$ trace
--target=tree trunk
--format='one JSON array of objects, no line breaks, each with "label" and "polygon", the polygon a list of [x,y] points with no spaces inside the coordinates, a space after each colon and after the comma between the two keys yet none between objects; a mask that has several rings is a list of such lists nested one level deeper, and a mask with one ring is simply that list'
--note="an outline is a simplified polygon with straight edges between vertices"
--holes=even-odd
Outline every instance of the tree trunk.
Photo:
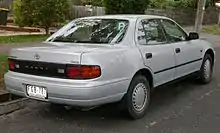
[{"label": "tree trunk", "polygon": [[49,27],[45,27],[46,36],[47,35],[49,35]]},{"label": "tree trunk", "polygon": [[197,13],[196,17],[195,26],[195,31],[198,33],[200,33],[202,29],[203,18],[205,10],[205,6],[206,0],[199,0],[198,3]]}]

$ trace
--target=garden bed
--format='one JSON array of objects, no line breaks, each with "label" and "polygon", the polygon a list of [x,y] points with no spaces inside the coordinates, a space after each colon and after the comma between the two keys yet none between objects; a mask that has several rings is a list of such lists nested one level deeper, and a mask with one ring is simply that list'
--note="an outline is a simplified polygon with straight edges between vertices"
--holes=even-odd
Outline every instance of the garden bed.
[{"label": "garden bed", "polygon": [[9,31],[22,32],[40,32],[42,31],[38,28],[26,27],[10,26],[6,26],[0,25],[0,29],[3,30]]},{"label": "garden bed", "polygon": [[5,36],[0,36],[0,45],[3,44],[3,45],[7,44],[11,45],[10,44],[20,43],[24,43],[31,42],[31,43],[36,42],[40,42],[45,40],[50,36],[46,35],[41,35],[43,34],[39,35],[35,35],[29,34],[31,35],[21,35]]},{"label": "garden bed", "polygon": [[16,100],[23,98],[18,96],[17,96],[9,93],[9,92],[4,89],[1,89],[0,92],[0,104],[6,102]]},{"label": "garden bed", "polygon": [[28,100],[26,99],[28,98],[24,98],[14,95],[11,94],[6,91],[1,90],[0,93],[0,115],[2,115],[10,113],[20,109],[24,107],[24,101]]},{"label": "garden bed", "polygon": [[20,109],[24,107],[24,101],[27,99],[25,98],[24,98],[11,94],[7,91],[5,90],[4,79],[4,75],[8,70],[7,59],[7,55],[0,55],[0,63],[1,61],[0,66],[0,115],[2,115],[7,114]]}]

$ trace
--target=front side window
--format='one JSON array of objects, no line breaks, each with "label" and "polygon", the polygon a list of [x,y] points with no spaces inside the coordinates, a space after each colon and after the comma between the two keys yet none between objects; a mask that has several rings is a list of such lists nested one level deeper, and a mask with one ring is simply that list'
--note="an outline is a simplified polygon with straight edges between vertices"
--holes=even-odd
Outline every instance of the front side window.
[{"label": "front side window", "polygon": [[161,44],[166,42],[166,38],[164,34],[163,30],[158,20],[143,20],[139,23],[138,30],[138,40],[139,44],[144,45],[150,45],[157,44]]},{"label": "front side window", "polygon": [[77,43],[102,44],[118,43],[119,42],[123,39],[128,27],[129,22],[127,20],[111,19],[78,19],[70,23],[62,28],[53,36],[48,39],[48,41],[57,42],[68,42]]},{"label": "front side window", "polygon": [[187,39],[187,35],[177,24],[172,21],[168,20],[162,20],[162,22],[161,22],[164,28],[167,39],[169,42],[174,42],[185,41]]}]

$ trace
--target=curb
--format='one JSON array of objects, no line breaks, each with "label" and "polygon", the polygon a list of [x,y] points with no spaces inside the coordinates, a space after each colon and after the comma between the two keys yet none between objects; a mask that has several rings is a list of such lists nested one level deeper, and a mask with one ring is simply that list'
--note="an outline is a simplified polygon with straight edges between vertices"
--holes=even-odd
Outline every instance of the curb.
[{"label": "curb", "polygon": [[0,115],[2,115],[10,113],[20,109],[24,107],[25,103],[26,100],[27,102],[28,98],[22,98],[20,99],[15,100],[2,103],[0,103]]}]

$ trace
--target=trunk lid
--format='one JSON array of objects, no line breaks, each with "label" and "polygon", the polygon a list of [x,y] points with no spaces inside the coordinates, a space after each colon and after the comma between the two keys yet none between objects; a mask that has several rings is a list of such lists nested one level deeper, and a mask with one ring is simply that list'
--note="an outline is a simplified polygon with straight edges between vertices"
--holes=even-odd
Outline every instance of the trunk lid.
[{"label": "trunk lid", "polygon": [[85,45],[79,44],[79,45],[56,43],[51,43],[53,44],[47,43],[41,43],[36,46],[12,49],[10,53],[10,58],[22,60],[32,61],[47,62],[53,63],[70,64],[80,64],[81,59],[81,55],[84,53],[90,52],[101,48],[101,50],[103,46],[91,45]]},{"label": "trunk lid", "polygon": [[109,49],[108,46],[88,45],[77,45],[69,44],[55,43],[51,44],[47,43],[44,43],[40,44],[36,45],[38,46],[32,47],[20,48],[12,49],[10,53],[9,62],[10,70],[15,72],[33,75],[50,77],[63,78],[67,78],[67,72],[66,70],[68,65],[72,65],[79,66],[81,65],[81,57],[83,53],[92,52],[90,51],[99,52],[104,51]]}]

